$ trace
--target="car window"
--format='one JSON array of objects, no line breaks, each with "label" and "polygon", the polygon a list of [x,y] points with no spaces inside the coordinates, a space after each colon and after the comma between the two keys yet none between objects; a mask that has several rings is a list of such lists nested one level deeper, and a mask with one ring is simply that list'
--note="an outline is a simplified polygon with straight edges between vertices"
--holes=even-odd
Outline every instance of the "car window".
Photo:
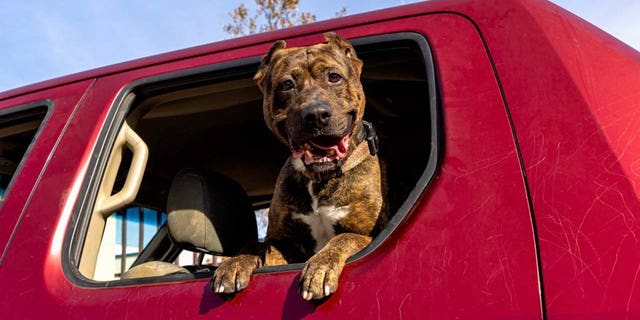
[{"label": "car window", "polygon": [[14,112],[10,110],[4,111],[4,115],[0,115],[0,204],[4,202],[13,180],[20,168],[20,165],[26,156],[35,136],[47,113],[48,107],[42,106]]},{"label": "car window", "polygon": [[[128,271],[149,262],[174,270],[170,274],[181,273],[209,275],[220,260],[237,252],[238,247],[224,241],[229,238],[239,238],[238,234],[247,234],[262,241],[268,224],[268,209],[278,172],[290,153],[266,127],[262,112],[262,94],[252,78],[258,68],[259,56],[198,69],[167,74],[130,84],[116,114],[121,114],[120,123],[103,143],[117,146],[97,157],[101,159],[95,174],[101,175],[87,190],[87,199],[94,202],[93,212],[80,212],[84,220],[76,231],[85,241],[72,244],[78,254],[80,272],[91,280],[108,280],[127,276]],[[353,41],[358,55],[364,62],[362,81],[368,103],[365,119],[374,124],[380,140],[380,157],[386,167],[388,188],[395,191],[387,194],[388,208],[395,215],[392,219],[401,220],[408,212],[415,198],[432,177],[436,156],[434,106],[435,96],[433,72],[429,72],[428,47],[424,38],[413,34],[401,34],[394,36],[374,37]],[[172,233],[164,218],[147,223],[146,208],[156,208],[154,212],[163,216],[177,210],[192,215],[203,191],[191,184],[177,186],[185,176],[209,177],[223,185],[221,191],[239,186],[246,199],[238,207],[248,206],[250,213],[216,213],[221,221],[214,221],[213,232],[225,250],[205,247],[196,241]],[[113,198],[123,190],[137,190],[131,199],[105,211],[97,208],[106,202],[101,197]],[[131,145],[144,145],[147,154],[143,166],[135,151],[115,152],[120,147],[132,150]],[[107,260],[101,260],[105,240],[111,248]],[[137,142],[118,142],[119,137],[128,134]],[[103,265],[114,266],[103,276],[99,275]],[[174,203],[190,202],[190,207],[175,208]],[[183,222],[182,231],[200,223]],[[383,240],[384,236],[374,240],[373,248]],[[129,222],[130,212],[138,224]],[[113,234],[112,238],[104,237],[106,232]],[[180,265],[179,270],[166,264]],[[133,179],[139,185],[131,186]]]}]

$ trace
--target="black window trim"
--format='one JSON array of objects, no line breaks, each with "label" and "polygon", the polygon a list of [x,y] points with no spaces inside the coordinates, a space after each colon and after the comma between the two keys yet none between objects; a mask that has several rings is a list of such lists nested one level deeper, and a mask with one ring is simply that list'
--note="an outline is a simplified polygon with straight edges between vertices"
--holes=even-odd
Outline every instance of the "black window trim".
[{"label": "black window trim", "polygon": [[[104,172],[110,151],[113,145],[119,129],[137,97],[153,95],[186,86],[192,86],[218,79],[227,79],[235,75],[245,74],[249,70],[254,73],[261,56],[254,56],[205,66],[186,69],[141,79],[131,82],[118,93],[110,109],[98,138],[87,171],[91,172],[83,183],[66,232],[62,252],[62,263],[63,271],[69,280],[77,286],[94,288],[157,283],[181,282],[209,278],[212,274],[206,273],[180,274],[158,277],[131,279],[122,279],[110,281],[98,281],[87,278],[80,273],[77,267],[92,210],[101,178]],[[426,38],[421,34],[414,32],[399,32],[369,36],[349,40],[356,47],[371,44],[407,40],[413,41],[419,47],[425,64],[429,99],[429,113],[430,129],[429,138],[431,149],[425,170],[403,203],[393,216],[386,227],[365,249],[348,259],[347,264],[362,259],[380,246],[408,215],[435,176],[440,161],[443,148],[441,114],[436,83],[437,79],[431,49]],[[253,272],[257,274],[298,270],[302,270],[303,262],[285,265],[262,267]]]}]

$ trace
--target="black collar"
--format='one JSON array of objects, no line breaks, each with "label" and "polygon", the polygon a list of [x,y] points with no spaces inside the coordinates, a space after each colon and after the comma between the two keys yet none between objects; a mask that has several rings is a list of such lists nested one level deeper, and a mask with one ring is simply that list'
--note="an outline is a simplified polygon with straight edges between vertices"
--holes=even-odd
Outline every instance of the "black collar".
[{"label": "black collar", "polygon": [[375,129],[371,123],[367,121],[362,120],[359,125],[360,129],[356,140],[358,146],[362,142],[366,140],[368,145],[370,154],[375,155],[379,152],[378,138]]}]

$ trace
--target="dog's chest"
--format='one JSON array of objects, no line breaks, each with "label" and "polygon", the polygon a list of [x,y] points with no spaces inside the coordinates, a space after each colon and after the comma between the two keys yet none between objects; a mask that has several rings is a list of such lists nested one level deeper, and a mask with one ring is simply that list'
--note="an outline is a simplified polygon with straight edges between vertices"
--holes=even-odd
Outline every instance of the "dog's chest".
[{"label": "dog's chest", "polygon": [[349,206],[341,206],[337,207],[332,205],[319,205],[317,196],[314,192],[310,182],[308,189],[311,200],[311,204],[312,212],[304,213],[294,213],[293,217],[303,222],[309,226],[311,231],[311,235],[316,242],[315,251],[316,252],[323,248],[330,239],[335,236],[335,231],[334,227],[337,221],[346,216],[350,211]]}]

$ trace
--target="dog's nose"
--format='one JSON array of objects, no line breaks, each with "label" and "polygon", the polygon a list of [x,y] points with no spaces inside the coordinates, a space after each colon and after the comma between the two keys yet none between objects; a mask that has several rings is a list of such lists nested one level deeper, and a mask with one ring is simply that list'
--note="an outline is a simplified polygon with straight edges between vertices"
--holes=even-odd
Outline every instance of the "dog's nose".
[{"label": "dog's nose", "polygon": [[327,125],[332,115],[332,111],[328,104],[322,103],[312,103],[307,106],[302,110],[301,115],[304,122],[308,125],[313,125],[322,126]]}]

